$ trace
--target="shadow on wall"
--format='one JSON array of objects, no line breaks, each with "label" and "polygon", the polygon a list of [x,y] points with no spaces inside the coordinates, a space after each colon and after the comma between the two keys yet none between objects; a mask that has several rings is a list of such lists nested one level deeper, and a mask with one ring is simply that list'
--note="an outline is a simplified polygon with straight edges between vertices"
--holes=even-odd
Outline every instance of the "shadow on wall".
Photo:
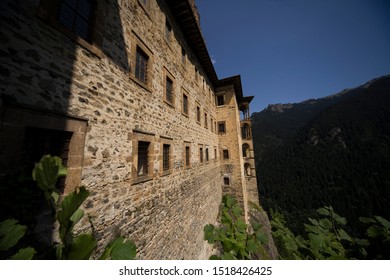
[{"label": "shadow on wall", "polygon": [[83,108],[89,95],[93,94],[97,80],[102,84],[105,80],[98,78],[106,74],[96,66],[103,63],[111,63],[121,71],[128,72],[129,66],[118,0],[99,1],[91,0],[2,0],[0,4],[0,198],[0,220],[13,217],[36,232],[29,237],[37,249],[47,246],[52,240],[51,227],[52,217],[43,195],[31,180],[31,171],[34,165],[44,154],[56,155],[62,158],[64,163],[68,168],[68,177],[57,184],[66,193],[71,191],[80,184],[85,139],[88,123],[88,117],[84,115]]}]

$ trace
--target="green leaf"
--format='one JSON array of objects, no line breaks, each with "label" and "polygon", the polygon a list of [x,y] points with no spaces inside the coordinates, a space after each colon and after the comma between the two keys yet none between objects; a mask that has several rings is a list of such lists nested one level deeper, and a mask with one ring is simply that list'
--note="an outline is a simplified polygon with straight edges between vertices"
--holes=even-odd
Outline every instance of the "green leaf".
[{"label": "green leaf", "polygon": [[328,219],[322,219],[319,221],[319,225],[325,229],[326,229],[330,230],[332,227],[332,222]]},{"label": "green leaf", "polygon": [[238,218],[242,216],[243,216],[243,211],[240,206],[236,205],[232,208],[232,211],[235,217]]},{"label": "green leaf", "polygon": [[213,244],[215,241],[215,237],[214,226],[210,224],[209,224],[205,226],[203,230],[204,232],[204,240],[208,241],[209,244]]},{"label": "green leaf", "polygon": [[55,156],[53,157],[50,155],[45,155],[41,158],[40,162],[36,163],[32,173],[33,180],[37,182],[37,186],[41,189],[46,193],[50,194],[57,188],[55,187],[58,177],[66,175],[66,168],[62,164],[61,158]]},{"label": "green leaf", "polygon": [[236,226],[238,230],[238,231],[243,232],[245,232],[247,228],[247,224],[241,219],[237,221]]},{"label": "green leaf", "polygon": [[338,232],[339,235],[341,240],[344,240],[352,242],[352,239],[351,238],[346,231],[342,229],[341,228]]},{"label": "green leaf", "polygon": [[216,255],[211,255],[209,258],[209,260],[221,260],[221,258]]},{"label": "green leaf", "polygon": [[324,208],[320,208],[316,210],[317,213],[321,215],[328,216],[330,215],[330,213],[328,209]]},{"label": "green leaf", "polygon": [[246,249],[248,252],[255,253],[258,251],[258,244],[255,240],[251,239],[249,240],[248,241],[246,245]]},{"label": "green leaf", "polygon": [[0,223],[0,251],[6,251],[16,245],[17,243],[25,234],[27,227],[23,225],[18,225],[19,221],[18,221],[14,219],[7,219]]},{"label": "green leaf", "polygon": [[226,252],[221,256],[221,260],[236,260],[237,258],[232,254],[228,252]]},{"label": "green leaf", "polygon": [[111,260],[131,260],[135,259],[136,255],[136,246],[130,240],[126,240],[122,237],[119,237],[108,244],[105,250],[100,259],[108,259],[109,256]]},{"label": "green leaf", "polygon": [[10,260],[31,260],[36,252],[34,248],[30,247],[26,247],[28,248],[23,248],[18,251],[17,253],[10,257]]},{"label": "green leaf", "polygon": [[367,224],[375,223],[375,220],[371,218],[364,217],[360,217],[359,219],[362,223]]},{"label": "green leaf", "polygon": [[[75,215],[75,213],[89,195],[89,193],[84,187],[80,187],[79,189],[71,193],[65,197],[61,204],[60,208],[57,213],[57,218],[60,224],[60,234],[61,240],[65,241],[67,236],[71,231],[74,225],[75,225],[74,221],[78,221],[79,215],[81,214],[79,210]],[[73,220],[72,222],[71,217]]]},{"label": "green leaf", "polygon": [[66,259],[73,260],[88,260],[92,254],[97,245],[97,243],[93,236],[90,234],[82,234],[84,235],[79,235],[74,238],[70,247],[70,249],[67,255]]},{"label": "green leaf", "polygon": [[235,198],[229,195],[224,195],[223,198],[223,203],[226,207],[231,208],[235,205],[237,204],[237,202]]},{"label": "green leaf", "polygon": [[388,229],[390,229],[390,222],[384,218],[379,216],[375,216],[376,220],[384,227]]},{"label": "green leaf", "polygon": [[377,226],[371,226],[371,227],[367,229],[367,235],[372,238],[376,238],[380,236],[381,236],[382,232],[383,232],[381,228]]},{"label": "green leaf", "polygon": [[266,233],[261,231],[259,231],[255,233],[256,239],[256,240],[262,244],[266,244],[268,241],[268,237]]},{"label": "green leaf", "polygon": [[264,226],[262,224],[258,223],[256,223],[256,222],[252,224],[252,227],[254,231],[258,231]]}]

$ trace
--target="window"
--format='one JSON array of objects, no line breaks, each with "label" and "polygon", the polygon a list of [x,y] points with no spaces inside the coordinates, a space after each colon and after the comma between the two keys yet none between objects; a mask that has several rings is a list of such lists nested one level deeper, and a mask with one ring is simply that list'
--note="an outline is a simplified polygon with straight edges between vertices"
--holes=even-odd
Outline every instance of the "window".
[{"label": "window", "polygon": [[63,0],[59,6],[58,17],[58,22],[61,24],[73,33],[85,40],[91,43],[92,35],[93,15],[93,0]]},{"label": "window", "polygon": [[166,102],[167,102],[171,105],[173,105],[174,101],[173,86],[173,81],[168,77],[166,77],[166,83],[165,94],[165,98]]},{"label": "window", "polygon": [[217,148],[214,148],[214,159],[217,160]]},{"label": "window", "polygon": [[187,117],[188,115],[188,97],[187,95],[183,93],[182,108],[183,115],[184,113]]},{"label": "window", "polygon": [[163,144],[163,171],[165,172],[169,170],[170,170],[170,145],[166,144]]},{"label": "window", "polygon": [[250,126],[248,124],[244,124],[242,127],[242,139],[251,139],[251,135]]},{"label": "window", "polygon": [[191,147],[187,146],[185,148],[185,164],[186,168],[189,168],[190,166],[190,148]]},{"label": "window", "polygon": [[136,55],[136,60],[135,77],[142,82],[146,84],[147,82],[147,69],[149,57],[138,47],[137,46]]},{"label": "window", "polygon": [[218,132],[221,133],[226,133],[226,126],[225,122],[218,122]]},{"label": "window", "polygon": [[223,152],[223,159],[229,159],[229,151],[226,149],[224,149]]},{"label": "window", "polygon": [[[29,127],[26,127],[24,137],[24,141],[22,149],[22,153],[24,157],[24,164],[30,166],[28,167],[31,171],[34,167],[34,163],[39,161],[43,155],[49,154],[53,156],[57,156],[61,158],[63,166],[68,166],[69,154],[70,148],[70,144],[73,133],[71,132],[46,129]],[[65,177],[62,177],[57,180],[56,187],[62,191],[64,190],[65,186]]]},{"label": "window", "polygon": [[230,181],[229,177],[223,177],[223,181],[224,185],[229,186],[230,185]]},{"label": "window", "polygon": [[204,115],[204,122],[205,128],[208,128],[208,118],[207,120],[208,116],[206,112]]},{"label": "window", "polygon": [[89,159],[92,155],[86,150],[84,145],[87,126],[87,121],[75,118],[70,118],[59,115],[57,111],[55,114],[26,107],[21,107],[4,103],[2,107],[2,121],[0,124],[0,142],[1,150],[0,163],[1,177],[12,173],[16,173],[26,168],[26,172],[31,172],[35,162],[40,160],[43,154],[49,154],[58,156],[63,159],[63,163],[68,169],[68,174],[57,186],[64,189],[65,194],[72,192],[80,185],[82,173],[83,159]]},{"label": "window", "polygon": [[148,159],[148,154],[150,143],[150,142],[139,141],[138,144],[138,155],[137,172],[137,176],[139,177],[143,176],[147,176],[149,171],[148,164],[149,166]]},{"label": "window", "polygon": [[220,94],[221,95],[217,95],[217,106],[221,106],[225,105],[225,100],[224,95]]},{"label": "window", "polygon": [[166,18],[165,29],[165,39],[169,44],[171,41],[172,27],[168,20]]},{"label": "window", "polygon": [[214,132],[214,121],[212,117],[210,120],[211,133],[212,132]]},{"label": "window", "polygon": [[186,63],[186,52],[184,48],[182,46],[181,51],[181,61],[184,66]]},{"label": "window", "polygon": [[205,154],[206,162],[210,161],[209,160],[209,150],[207,147],[205,150]]},{"label": "window", "polygon": [[203,149],[201,146],[199,149],[199,157],[200,163],[203,163]]},{"label": "window", "polygon": [[197,106],[197,122],[200,123],[201,121],[201,110],[199,106]]},{"label": "window", "polygon": [[243,143],[242,149],[243,157],[245,158],[250,157],[249,150],[250,148],[248,144],[246,142],[244,145]]},{"label": "window", "polygon": [[251,170],[251,165],[249,163],[245,163],[244,166],[245,174],[246,176],[250,176],[252,175]]}]

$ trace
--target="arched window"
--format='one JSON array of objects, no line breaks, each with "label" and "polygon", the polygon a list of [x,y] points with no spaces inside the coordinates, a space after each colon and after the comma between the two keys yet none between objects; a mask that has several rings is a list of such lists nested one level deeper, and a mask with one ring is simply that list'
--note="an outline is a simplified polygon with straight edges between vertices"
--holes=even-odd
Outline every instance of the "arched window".
[{"label": "arched window", "polygon": [[250,157],[250,153],[249,148],[250,148],[248,144],[246,143],[242,145],[242,149],[243,157],[246,158]]},{"label": "arched window", "polygon": [[251,139],[251,133],[250,128],[248,124],[244,124],[242,127],[242,139]]},{"label": "arched window", "polygon": [[244,167],[245,171],[245,175],[247,176],[251,176],[251,167],[249,163],[245,163]]}]

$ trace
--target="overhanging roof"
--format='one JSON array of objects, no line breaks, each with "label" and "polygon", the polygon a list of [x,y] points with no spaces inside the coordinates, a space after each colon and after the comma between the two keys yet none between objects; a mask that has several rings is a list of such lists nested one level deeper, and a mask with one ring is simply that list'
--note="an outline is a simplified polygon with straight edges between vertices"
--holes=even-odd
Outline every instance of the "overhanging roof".
[{"label": "overhanging roof", "polygon": [[203,69],[210,80],[211,83],[215,86],[218,80],[218,78],[213,65],[210,57],[203,37],[195,17],[194,12],[190,3],[188,0],[165,0],[171,9],[173,14],[189,44],[196,56]]},{"label": "overhanging roof", "polygon": [[210,57],[201,31],[197,21],[191,4],[189,0],[166,0],[166,2],[170,8],[185,37],[210,81],[214,87],[229,85],[233,85],[236,93],[237,102],[250,102],[254,96],[246,97],[243,96],[241,78],[239,75],[219,80]]}]

